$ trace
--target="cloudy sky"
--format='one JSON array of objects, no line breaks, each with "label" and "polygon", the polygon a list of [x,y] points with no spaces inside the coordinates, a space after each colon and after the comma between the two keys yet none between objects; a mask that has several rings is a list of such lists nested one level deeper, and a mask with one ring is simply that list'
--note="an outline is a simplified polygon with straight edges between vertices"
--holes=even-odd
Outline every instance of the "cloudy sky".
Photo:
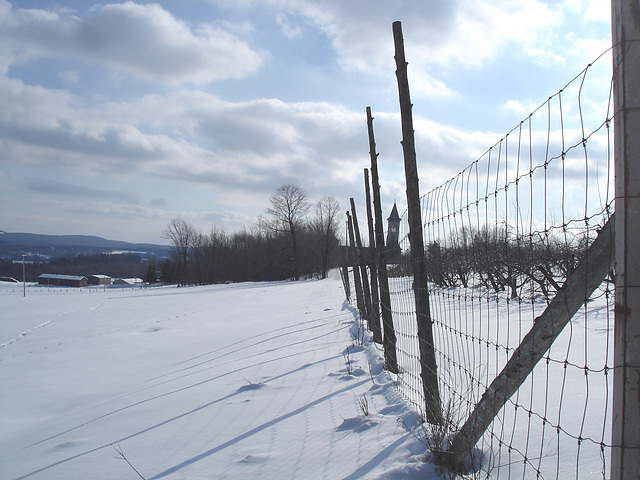
[{"label": "cloudy sky", "polygon": [[214,226],[231,232],[254,224],[277,186],[291,182],[308,190],[311,200],[333,194],[347,210],[349,197],[363,198],[362,171],[369,163],[365,108],[372,106],[380,164],[384,207],[388,212],[395,199],[402,211],[405,203],[398,103],[391,22],[402,20],[409,71],[422,191],[428,191],[470,163],[610,46],[610,2],[599,0],[178,0],[107,2],[76,0],[0,0],[0,231],[57,234],[84,234],[135,242],[166,243],[160,233],[171,218],[184,218],[206,233]]}]

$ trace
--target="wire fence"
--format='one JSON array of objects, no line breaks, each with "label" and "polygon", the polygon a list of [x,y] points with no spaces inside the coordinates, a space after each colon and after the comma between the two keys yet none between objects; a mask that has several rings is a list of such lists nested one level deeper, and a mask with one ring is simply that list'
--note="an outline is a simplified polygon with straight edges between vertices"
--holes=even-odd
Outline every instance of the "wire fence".
[{"label": "wire fence", "polygon": [[[589,263],[590,247],[613,213],[613,113],[611,81],[611,51],[607,51],[461,172],[420,198],[429,289],[419,293],[429,296],[439,390],[445,424],[422,432],[432,447],[446,449],[452,436],[466,421],[524,339],[581,262]],[[475,478],[538,478],[575,479],[607,478],[611,453],[611,415],[613,380],[613,319],[614,291],[611,273],[591,295],[585,285],[582,305],[524,381],[492,420],[474,449],[468,475]],[[416,315],[407,212],[400,219],[398,246],[386,245],[390,297],[399,373],[394,375],[400,392],[424,415],[425,403]]]}]

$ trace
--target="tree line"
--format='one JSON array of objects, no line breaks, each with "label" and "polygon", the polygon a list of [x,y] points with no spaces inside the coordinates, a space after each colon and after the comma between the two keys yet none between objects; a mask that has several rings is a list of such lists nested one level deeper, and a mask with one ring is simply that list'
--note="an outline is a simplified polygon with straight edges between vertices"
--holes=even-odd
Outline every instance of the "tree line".
[{"label": "tree line", "polygon": [[241,231],[231,233],[214,226],[210,232],[202,233],[184,219],[171,219],[161,234],[171,242],[173,247],[171,260],[164,263],[161,274],[163,281],[182,285],[193,284],[211,284],[224,282],[278,280],[307,278],[315,276],[325,278],[330,268],[337,266],[339,246],[338,233],[340,225],[338,200],[331,196],[324,196],[313,205],[310,201],[307,192],[298,185],[284,184],[276,189],[275,193],[269,199],[270,205],[254,226],[244,227]]}]

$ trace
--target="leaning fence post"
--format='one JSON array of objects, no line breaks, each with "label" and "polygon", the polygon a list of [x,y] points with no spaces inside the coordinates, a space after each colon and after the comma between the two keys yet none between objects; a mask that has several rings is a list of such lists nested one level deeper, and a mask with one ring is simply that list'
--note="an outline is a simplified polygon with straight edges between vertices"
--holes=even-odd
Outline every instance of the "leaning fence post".
[{"label": "leaning fence post", "polygon": [[[534,324],[513,353],[502,370],[489,386],[463,425],[450,441],[447,451],[436,452],[441,464],[454,471],[459,470],[467,456],[501,409],[531,373],[536,365],[580,308],[604,280],[613,267],[613,239],[617,213],[611,216],[587,251],[585,257],[568,278],[541,315],[534,320]],[[638,429],[637,423],[633,428]]]},{"label": "leaning fence post", "polygon": [[365,311],[363,294],[359,264],[359,257],[356,251],[353,229],[353,223],[349,211],[346,211],[347,218],[349,241],[351,246],[350,250],[353,260],[352,264],[356,294],[356,301],[357,307],[361,315],[363,316]]},{"label": "leaning fence post", "polygon": [[421,216],[419,186],[412,115],[412,106],[410,98],[401,22],[393,22],[393,29],[395,49],[396,72],[399,94],[403,140],[402,141],[406,181],[411,261],[413,273],[413,284],[418,330],[421,371],[425,399],[426,419],[429,423],[438,425],[442,423],[441,399],[439,393],[436,361],[429,301],[424,250],[423,230]]},{"label": "leaning fence post", "polygon": [[371,309],[369,318],[369,322],[373,335],[374,342],[378,343],[382,343],[382,336],[380,324],[380,304],[379,297],[378,278],[376,260],[376,249],[372,210],[371,205],[370,183],[369,178],[369,171],[365,167],[364,173],[367,219],[369,240],[369,245],[370,257],[369,262],[371,283],[370,281],[371,293]]},{"label": "leaning fence post", "polygon": [[341,276],[345,293],[346,300],[350,303],[351,301],[350,282],[349,278],[347,260],[348,252],[346,248],[346,254],[342,260],[342,265],[340,269]]},{"label": "leaning fence post", "polygon": [[383,344],[386,368],[393,373],[399,373],[396,351],[396,338],[392,314],[386,259],[384,233],[382,218],[382,212],[380,196],[380,188],[377,161],[377,157],[373,126],[373,119],[370,106],[366,108],[369,141],[370,147],[371,169],[375,226],[375,254],[378,264],[378,273],[380,300],[382,316]]},{"label": "leaning fence post", "polygon": [[354,199],[350,197],[351,213],[352,211],[353,228],[355,236],[356,246],[356,252],[358,256],[358,261],[361,273],[363,297],[365,311],[363,314],[367,321],[367,326],[371,328],[370,322],[371,302],[371,294],[369,281],[366,269],[366,265],[357,216]]},{"label": "leaning fence post", "polygon": [[640,250],[640,163],[637,158],[640,147],[640,45],[640,7],[637,0],[612,0],[612,22],[614,85],[615,178],[616,252],[614,366],[613,411],[611,480],[636,479],[640,473],[640,272],[639,264]]}]

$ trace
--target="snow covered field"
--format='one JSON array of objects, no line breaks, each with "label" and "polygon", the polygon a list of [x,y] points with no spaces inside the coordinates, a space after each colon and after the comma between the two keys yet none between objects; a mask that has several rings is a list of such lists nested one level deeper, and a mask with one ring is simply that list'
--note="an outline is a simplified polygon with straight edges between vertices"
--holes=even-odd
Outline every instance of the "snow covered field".
[{"label": "snow covered field", "polygon": [[[355,313],[346,303],[339,278],[308,282],[239,284],[184,288],[49,290],[37,287],[29,287],[24,298],[21,285],[0,284],[0,473],[2,479],[204,479],[353,479],[357,478],[438,479],[433,466],[425,462],[425,446],[407,429],[419,420],[400,398],[383,369],[378,350],[372,343],[361,347],[353,338]],[[140,476],[115,450],[121,451]]]}]

